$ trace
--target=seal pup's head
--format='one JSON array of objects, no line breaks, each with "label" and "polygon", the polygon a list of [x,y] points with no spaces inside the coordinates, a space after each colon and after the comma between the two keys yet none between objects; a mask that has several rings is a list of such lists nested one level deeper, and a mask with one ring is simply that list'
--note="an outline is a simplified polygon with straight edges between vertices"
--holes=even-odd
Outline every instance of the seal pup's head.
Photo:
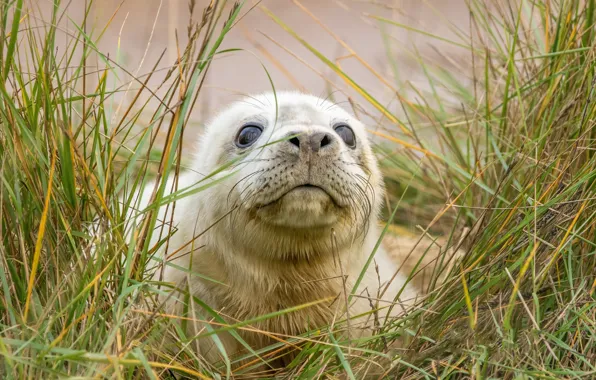
[{"label": "seal pup's head", "polygon": [[[203,173],[209,173],[231,162],[217,177],[232,176],[214,188],[206,201],[218,208],[219,216],[231,211],[227,227],[239,232],[229,234],[233,238],[243,235],[243,245],[250,246],[255,240],[260,242],[260,250],[267,249],[276,251],[276,242],[283,246],[284,255],[321,248],[331,243],[333,233],[334,244],[345,245],[365,236],[367,230],[376,220],[383,194],[382,179],[363,124],[336,104],[318,97],[296,92],[277,92],[248,97],[229,106],[209,124],[202,138],[195,167]],[[260,234],[269,240],[264,248]]]}]

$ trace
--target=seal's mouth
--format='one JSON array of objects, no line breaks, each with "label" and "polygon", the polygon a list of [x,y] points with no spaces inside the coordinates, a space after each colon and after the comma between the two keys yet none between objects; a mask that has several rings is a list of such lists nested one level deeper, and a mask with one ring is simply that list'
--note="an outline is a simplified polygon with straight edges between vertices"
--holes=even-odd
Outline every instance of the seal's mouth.
[{"label": "seal's mouth", "polygon": [[326,192],[326,190],[319,186],[318,186],[311,184],[303,184],[305,185],[301,185],[294,187],[295,188],[289,190],[288,192],[298,189],[319,189],[325,192]]},{"label": "seal's mouth", "polygon": [[322,192],[328,196],[335,206],[340,207],[333,195],[329,192],[323,187],[309,183],[298,185],[289,189],[280,195],[280,196],[265,204],[259,205],[258,209],[273,205],[281,200],[289,194],[292,193],[305,191],[306,192]]}]

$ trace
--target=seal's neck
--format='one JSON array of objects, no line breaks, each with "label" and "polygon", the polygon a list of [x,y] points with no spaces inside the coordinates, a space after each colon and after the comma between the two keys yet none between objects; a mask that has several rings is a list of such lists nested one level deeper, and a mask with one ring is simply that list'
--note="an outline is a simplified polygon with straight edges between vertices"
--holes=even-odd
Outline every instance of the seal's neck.
[{"label": "seal's neck", "polygon": [[[312,301],[318,299],[337,296],[346,286],[345,278],[352,284],[359,273],[354,274],[363,264],[364,241],[359,240],[338,246],[331,243],[331,239],[316,241],[309,241],[308,245],[289,239],[285,241],[281,239],[274,243],[265,244],[259,248],[229,238],[224,246],[217,247],[219,260],[222,267],[221,273],[227,273],[225,281],[229,286],[231,291],[250,291],[266,297],[296,300],[296,304]],[[276,246],[279,242],[284,249],[276,250]],[[294,247],[294,251],[286,247]],[[263,243],[267,240],[258,239]]]}]

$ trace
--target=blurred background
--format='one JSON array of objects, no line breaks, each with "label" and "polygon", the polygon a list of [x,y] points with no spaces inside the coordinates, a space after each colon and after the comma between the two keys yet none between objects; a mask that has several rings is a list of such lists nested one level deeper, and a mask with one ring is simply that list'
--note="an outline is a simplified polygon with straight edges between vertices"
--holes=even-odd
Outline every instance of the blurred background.
[{"label": "blurred background", "polygon": [[[490,38],[480,32],[487,29],[474,23],[492,19],[493,15],[487,8],[503,14],[516,13],[507,0],[473,1],[470,9],[466,0],[246,0],[238,19],[218,50],[227,52],[217,55],[208,70],[183,132],[181,160],[191,159],[196,150],[196,137],[212,116],[226,104],[247,94],[272,90],[299,90],[326,97],[352,112],[367,125],[372,141],[383,144],[380,156],[390,200],[402,193],[412,171],[417,171],[425,152],[416,148],[424,140],[427,147],[445,143],[438,137],[437,128],[448,128],[451,133],[469,134],[468,115],[476,109],[476,87],[481,88],[484,77],[482,53],[490,42],[500,38],[497,24]],[[59,2],[59,15],[66,14],[57,20],[62,46],[56,46],[57,57],[79,54],[69,63],[59,62],[60,68],[71,72],[66,77],[79,78],[67,87],[72,96],[98,93],[97,84],[101,82],[108,66],[115,68],[106,81],[108,98],[100,102],[95,96],[90,96],[86,104],[102,108],[111,119],[105,123],[105,137],[112,135],[117,143],[134,149],[138,137],[150,125],[158,125],[163,120],[151,121],[177,74],[167,77],[168,70],[179,70],[176,61],[187,46],[190,23],[200,23],[205,9],[211,5],[225,4],[216,34],[220,31],[234,5],[234,1],[182,0],[106,0],[100,1],[72,0]],[[29,22],[47,30],[52,15],[53,0],[25,0]],[[433,216],[434,209],[428,200],[409,200],[400,221],[413,225],[418,222],[414,214],[425,213]],[[83,27],[88,36],[87,47],[103,54],[91,54],[85,63],[85,75],[78,71],[83,41],[77,41],[78,27]],[[446,188],[428,189],[427,183],[419,183],[419,190],[437,195],[436,208],[443,207],[443,199],[451,196]],[[170,111],[162,114],[165,122],[156,130],[156,148],[166,141]],[[123,134],[116,126],[123,116],[137,132]],[[156,149],[151,164],[159,163],[159,149]],[[333,70],[334,64],[345,73],[346,79]],[[399,164],[389,157],[408,158]],[[19,48],[19,54],[31,55],[30,51]],[[404,133],[405,129],[417,131],[415,138],[409,133]],[[197,42],[199,47],[205,36],[202,32]],[[146,80],[147,89],[139,92]],[[473,17],[473,12],[482,13],[480,17]]]},{"label": "blurred background", "polygon": [[[470,71],[463,68],[470,63],[470,50],[460,46],[470,45],[470,14],[464,0],[274,0],[258,1],[248,0],[242,10],[243,16],[224,41],[222,49],[242,49],[221,56],[211,65],[192,118],[200,124],[226,103],[242,94],[271,90],[270,76],[276,89],[297,89],[324,96],[337,90],[332,99],[339,101],[349,96],[358,101],[359,96],[332,70],[277,23],[264,11],[263,6],[295,31],[300,37],[345,71],[352,79],[395,114],[402,114],[396,94],[422,102],[419,96],[432,89],[427,78],[432,67],[423,67],[422,61],[434,67],[448,68],[462,86],[470,86]],[[177,45],[181,51],[188,40],[187,29],[191,15],[188,0],[104,0],[93,5],[87,17],[88,32],[101,37],[97,47],[129,72],[121,72],[121,83],[131,81],[133,75],[140,76],[149,72],[165,49],[165,55],[157,67],[164,69],[172,66],[178,54]],[[69,17],[80,24],[83,20],[86,4],[85,0],[76,0],[60,5],[68,8]],[[201,20],[203,9],[211,3],[206,0],[198,0],[194,2],[193,20]],[[29,0],[45,14],[50,14],[51,0]],[[451,96],[449,88],[434,88],[444,99]],[[157,86],[163,79],[164,75],[153,75],[149,85]],[[67,20],[61,20],[66,30],[73,27]],[[97,67],[105,65],[95,56]],[[131,98],[135,95],[132,91],[123,95]],[[372,118],[380,116],[372,110]]]}]

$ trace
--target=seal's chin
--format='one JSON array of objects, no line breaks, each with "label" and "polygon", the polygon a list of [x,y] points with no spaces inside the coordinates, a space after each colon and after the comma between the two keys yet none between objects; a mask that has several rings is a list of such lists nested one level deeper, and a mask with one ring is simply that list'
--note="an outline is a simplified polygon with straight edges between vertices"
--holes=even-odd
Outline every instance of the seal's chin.
[{"label": "seal's chin", "polygon": [[287,192],[279,198],[264,206],[259,207],[256,213],[259,218],[266,223],[294,228],[321,228],[331,226],[337,222],[340,210],[329,193],[322,188],[317,186],[307,184],[296,187]]}]

